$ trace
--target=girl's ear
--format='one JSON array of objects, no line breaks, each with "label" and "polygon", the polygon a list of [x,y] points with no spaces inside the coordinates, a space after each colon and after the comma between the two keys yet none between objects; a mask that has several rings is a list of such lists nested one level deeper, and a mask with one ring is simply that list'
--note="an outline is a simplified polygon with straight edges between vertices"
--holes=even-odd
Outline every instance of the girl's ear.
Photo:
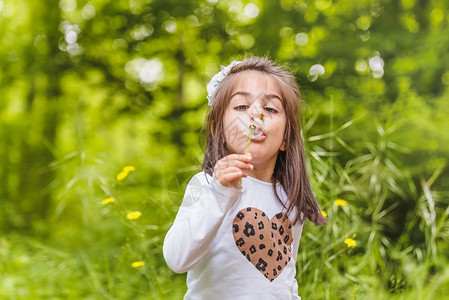
[{"label": "girl's ear", "polygon": [[280,147],[281,152],[282,151],[285,151],[286,149],[286,145],[285,141],[283,141]]},{"label": "girl's ear", "polygon": [[211,134],[213,138],[215,137],[214,134],[214,121],[212,121],[210,127]]}]

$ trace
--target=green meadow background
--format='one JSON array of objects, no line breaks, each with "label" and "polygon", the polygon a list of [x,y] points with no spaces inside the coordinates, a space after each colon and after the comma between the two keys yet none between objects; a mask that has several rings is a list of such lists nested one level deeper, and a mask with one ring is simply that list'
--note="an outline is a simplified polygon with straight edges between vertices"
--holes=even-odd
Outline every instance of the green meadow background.
[{"label": "green meadow background", "polygon": [[180,0],[0,0],[0,299],[181,299],[186,289],[184,275],[175,274],[166,266],[162,254],[163,239],[175,216],[188,179],[200,169],[204,144],[200,135],[207,108],[206,85],[222,64],[251,55],[267,56],[289,69],[297,78],[304,100],[302,122],[310,176],[316,196],[329,223],[316,228],[309,220],[305,224],[297,261],[299,294],[305,299],[443,299],[449,295],[449,2],[436,0],[200,0],[196,1]]}]

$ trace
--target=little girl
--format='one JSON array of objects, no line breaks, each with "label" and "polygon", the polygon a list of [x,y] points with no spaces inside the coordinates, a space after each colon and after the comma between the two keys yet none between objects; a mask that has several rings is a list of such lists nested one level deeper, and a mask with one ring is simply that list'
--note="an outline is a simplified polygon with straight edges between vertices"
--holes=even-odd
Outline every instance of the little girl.
[{"label": "little girl", "polygon": [[317,225],[325,224],[325,220],[311,190],[307,174],[299,121],[299,110],[300,94],[293,76],[266,58],[247,58],[240,62],[233,62],[212,78],[208,86],[208,95],[210,110],[206,120],[207,142],[202,171],[194,176],[187,186],[183,201],[173,224],[165,238],[163,252],[167,264],[174,272],[181,273],[187,272],[187,292],[184,299],[299,299],[295,268],[300,237],[304,221],[307,217]]}]

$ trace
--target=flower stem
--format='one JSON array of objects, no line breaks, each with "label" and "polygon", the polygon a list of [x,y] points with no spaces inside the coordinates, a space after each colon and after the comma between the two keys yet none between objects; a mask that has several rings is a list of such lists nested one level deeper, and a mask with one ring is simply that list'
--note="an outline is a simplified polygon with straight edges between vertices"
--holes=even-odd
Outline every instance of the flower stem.
[{"label": "flower stem", "polygon": [[245,156],[248,152],[251,141],[252,135],[252,130],[249,134],[247,143],[244,154]]},{"label": "flower stem", "polygon": [[245,156],[248,152],[248,150],[250,145],[251,139],[256,129],[256,126],[252,124],[249,127],[248,139],[244,154]]}]

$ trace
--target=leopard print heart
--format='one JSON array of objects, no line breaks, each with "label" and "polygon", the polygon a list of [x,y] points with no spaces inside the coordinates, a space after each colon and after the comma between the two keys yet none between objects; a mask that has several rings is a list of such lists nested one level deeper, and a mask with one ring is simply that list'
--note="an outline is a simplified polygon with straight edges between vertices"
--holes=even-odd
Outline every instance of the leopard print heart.
[{"label": "leopard print heart", "polygon": [[285,213],[278,213],[270,220],[266,214],[259,209],[252,207],[248,207],[239,211],[235,217],[233,223],[233,236],[237,246],[240,251],[268,280],[273,281],[280,274],[291,259],[292,228],[292,224]]}]

